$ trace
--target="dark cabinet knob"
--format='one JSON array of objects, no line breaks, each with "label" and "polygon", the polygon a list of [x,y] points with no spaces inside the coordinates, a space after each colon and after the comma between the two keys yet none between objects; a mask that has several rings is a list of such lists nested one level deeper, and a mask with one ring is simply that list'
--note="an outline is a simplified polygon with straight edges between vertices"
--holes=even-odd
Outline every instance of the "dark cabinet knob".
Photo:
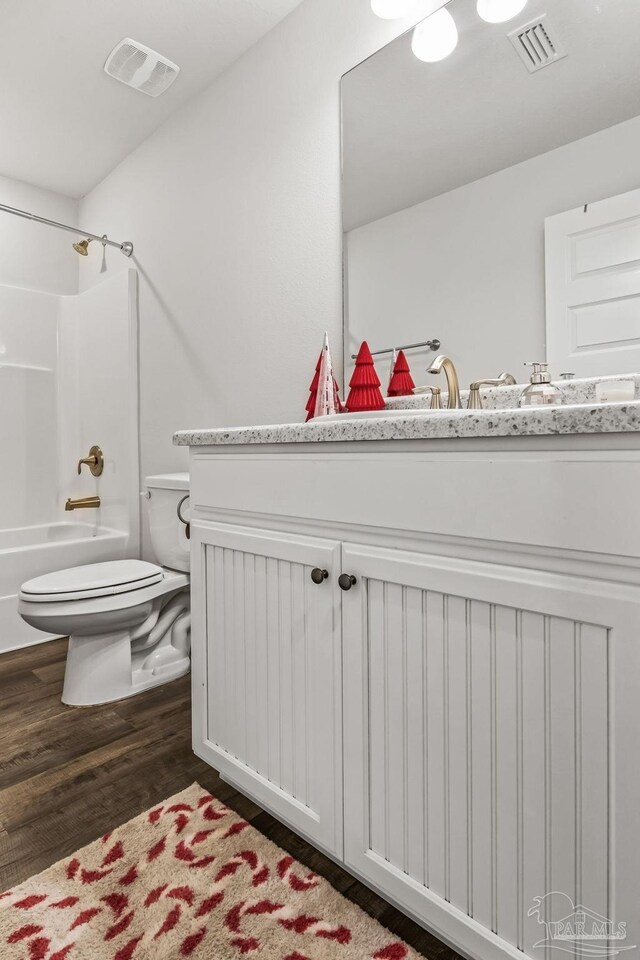
[{"label": "dark cabinet knob", "polygon": [[316,584],[322,584],[324,580],[328,579],[329,574],[327,570],[318,568],[314,568],[311,573],[311,577],[312,581]]},{"label": "dark cabinet knob", "polygon": [[351,589],[352,586],[356,584],[357,580],[355,576],[350,575],[346,574],[341,574],[338,579],[338,583],[340,587],[343,591],[347,591]]}]

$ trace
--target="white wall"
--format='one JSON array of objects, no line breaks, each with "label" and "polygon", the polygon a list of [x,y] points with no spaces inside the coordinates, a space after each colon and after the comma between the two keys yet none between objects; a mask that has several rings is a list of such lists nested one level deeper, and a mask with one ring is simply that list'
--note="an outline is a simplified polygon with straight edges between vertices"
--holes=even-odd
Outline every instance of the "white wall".
[{"label": "white wall", "polygon": [[[351,355],[362,339],[367,339],[372,349],[435,338],[442,340],[442,351],[454,358],[464,386],[476,379],[496,376],[505,369],[526,383],[523,361],[545,359],[544,217],[640,187],[640,116],[350,232],[347,243],[348,307],[347,351]],[[408,354],[416,384],[437,382],[425,372],[430,353]],[[379,373],[384,383],[388,363],[384,360]]]},{"label": "white wall", "polygon": [[[329,332],[336,357],[339,361],[342,331],[339,77],[408,26],[407,22],[386,23],[372,15],[369,0],[306,0],[211,87],[152,136],[81,202],[81,222],[98,224],[116,239],[134,241],[140,280],[142,473],[185,469],[187,452],[171,446],[172,431],[180,428],[304,420],[308,388],[326,328]],[[100,257],[91,256],[81,266],[81,289],[93,284],[99,276]],[[118,251],[107,251],[109,270],[127,266]]]},{"label": "white wall", "polygon": [[[72,249],[73,235],[0,211],[0,284],[14,286],[60,294],[76,294],[78,287],[78,256]],[[77,201],[64,196],[4,177],[0,177],[0,203],[71,225],[77,224],[78,206]]]}]

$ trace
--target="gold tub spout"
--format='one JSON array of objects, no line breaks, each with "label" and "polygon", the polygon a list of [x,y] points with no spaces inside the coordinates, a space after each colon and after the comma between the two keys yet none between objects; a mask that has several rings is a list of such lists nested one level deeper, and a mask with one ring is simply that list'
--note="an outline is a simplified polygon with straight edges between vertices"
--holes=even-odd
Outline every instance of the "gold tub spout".
[{"label": "gold tub spout", "polygon": [[74,499],[68,498],[65,505],[65,511],[71,511],[76,509],[93,508],[98,508],[102,505],[99,496],[84,497],[86,498]]}]

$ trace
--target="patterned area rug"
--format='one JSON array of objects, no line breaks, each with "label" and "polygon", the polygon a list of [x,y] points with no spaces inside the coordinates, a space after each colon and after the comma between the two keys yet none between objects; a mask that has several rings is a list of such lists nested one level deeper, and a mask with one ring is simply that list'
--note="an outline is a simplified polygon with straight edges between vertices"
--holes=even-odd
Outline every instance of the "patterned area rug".
[{"label": "patterned area rug", "polygon": [[254,955],[265,960],[418,960],[418,955],[335,891],[327,882],[308,871],[196,784],[0,897],[0,957],[4,960],[174,960],[224,960]]}]

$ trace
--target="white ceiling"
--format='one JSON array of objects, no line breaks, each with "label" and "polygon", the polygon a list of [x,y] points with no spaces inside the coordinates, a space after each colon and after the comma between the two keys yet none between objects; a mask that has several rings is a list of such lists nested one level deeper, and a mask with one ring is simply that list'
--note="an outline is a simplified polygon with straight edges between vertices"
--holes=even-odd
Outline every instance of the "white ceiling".
[{"label": "white ceiling", "polygon": [[[200,92],[302,1],[298,0],[16,0],[0,0],[0,174],[78,198],[83,196],[187,100]],[[133,38],[175,61],[182,69],[171,89],[155,100],[108,77],[103,71],[105,59],[117,42],[126,37]]]},{"label": "white ceiling", "polygon": [[[346,231],[380,218],[640,114],[640,74],[636,44],[640,35],[640,0],[530,0],[521,16],[507,24],[491,26],[478,19],[473,0],[454,0],[449,7],[461,32],[458,47],[448,59],[436,64],[421,63],[412,55],[410,33],[396,40],[348,74],[343,82],[344,174],[344,225]],[[546,11],[569,56],[529,75],[506,35]]]}]

